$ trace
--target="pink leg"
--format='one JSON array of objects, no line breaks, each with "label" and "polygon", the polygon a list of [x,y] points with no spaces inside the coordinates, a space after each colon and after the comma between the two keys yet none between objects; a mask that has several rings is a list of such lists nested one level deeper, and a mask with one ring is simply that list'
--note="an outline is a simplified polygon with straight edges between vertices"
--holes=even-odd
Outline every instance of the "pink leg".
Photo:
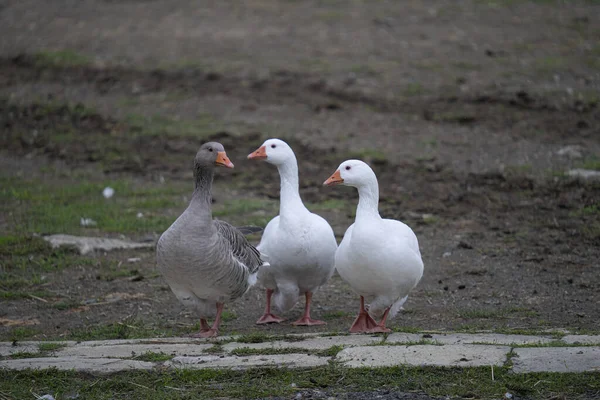
[{"label": "pink leg", "polygon": [[326,324],[324,321],[311,319],[310,316],[310,305],[312,297],[312,292],[305,292],[305,308],[304,313],[302,317],[296,321],[292,323],[292,325],[299,326],[307,326],[322,325]]},{"label": "pink leg", "polygon": [[260,324],[279,323],[285,321],[285,319],[277,316],[271,313],[271,297],[273,293],[273,290],[267,288],[266,293],[266,306],[265,311],[263,315],[255,324]]},{"label": "pink leg", "polygon": [[216,317],[214,322],[212,328],[209,327],[205,319],[201,319],[201,329],[199,333],[192,335],[192,337],[200,338],[204,338],[215,337],[218,335],[218,331],[221,321],[221,315],[223,310],[224,304],[222,303],[216,303],[217,311]]},{"label": "pink leg", "polygon": [[364,297],[360,295],[360,306],[359,313],[353,324],[350,329],[350,333],[369,333],[371,329],[377,328],[377,324],[368,313],[365,309],[364,304]]},{"label": "pink leg", "polygon": [[390,329],[385,327],[386,322],[391,306],[386,309],[380,322],[373,328],[368,330],[369,333],[388,333],[392,331]]}]

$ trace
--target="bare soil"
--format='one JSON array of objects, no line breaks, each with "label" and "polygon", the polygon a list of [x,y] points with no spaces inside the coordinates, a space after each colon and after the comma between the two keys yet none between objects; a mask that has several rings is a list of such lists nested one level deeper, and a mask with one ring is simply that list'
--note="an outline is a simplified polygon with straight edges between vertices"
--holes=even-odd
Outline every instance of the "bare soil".
[{"label": "bare soil", "polygon": [[[415,2],[299,2],[271,1],[206,3],[155,0],[151,1],[6,1],[0,9],[0,111],[3,174],[42,175],[45,167],[78,168],[106,177],[131,176],[143,184],[163,177],[171,181],[189,181],[189,165],[198,146],[207,139],[222,141],[237,169],[218,173],[215,195],[217,203],[231,196],[277,200],[279,182],[273,167],[245,159],[268,136],[281,136],[292,145],[299,160],[303,201],[318,204],[330,199],[347,200],[347,205],[320,211],[340,238],[353,219],[354,190],[321,188],[321,184],[347,157],[360,157],[371,163],[380,180],[382,216],[406,221],[419,236],[426,274],[391,327],[424,330],[600,330],[600,184],[564,177],[564,171],[595,161],[600,153],[600,66],[597,62],[600,33],[600,7],[590,2],[472,2],[429,1]],[[32,320],[38,337],[58,337],[86,327],[118,323],[131,326],[131,334],[136,334],[135,320],[183,334],[197,322],[193,313],[182,309],[157,273],[151,250],[91,255],[92,262],[52,274],[49,290],[57,294],[45,302],[34,298],[2,301],[0,318]],[[221,333],[345,331],[351,323],[359,300],[337,275],[314,296],[314,316],[328,321],[323,327],[296,328],[286,323],[261,327],[254,325],[264,306],[262,293],[257,287],[232,305]],[[188,120],[208,113],[225,124],[201,137],[137,134],[126,118],[129,112]],[[55,51],[72,49],[92,59],[84,65],[48,64],[35,55],[42,51]],[[131,277],[103,278],[103,268],[112,262],[131,264]],[[57,129],[67,126],[73,134],[68,141],[56,139]],[[284,316],[293,321],[301,311],[301,303]],[[9,338],[12,327],[1,326],[0,333]],[[48,101],[72,106],[44,108]],[[77,306],[51,307],[67,300]]]}]

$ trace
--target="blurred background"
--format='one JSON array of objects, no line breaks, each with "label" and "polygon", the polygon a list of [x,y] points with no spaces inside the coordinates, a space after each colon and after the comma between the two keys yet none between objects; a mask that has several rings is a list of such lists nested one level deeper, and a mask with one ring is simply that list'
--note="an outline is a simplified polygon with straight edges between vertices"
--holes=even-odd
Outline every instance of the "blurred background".
[{"label": "blurred background", "polygon": [[[0,8],[0,339],[97,339],[180,335],[197,330],[197,316],[181,307],[156,270],[153,248],[81,254],[74,248],[52,249],[42,237],[61,234],[128,239],[151,246],[187,205],[193,187],[191,165],[198,147],[208,139],[222,142],[236,169],[216,172],[213,215],[232,223],[264,226],[278,211],[279,181],[275,167],[245,159],[269,136],[287,140],[296,153],[300,167],[301,196],[309,208],[330,221],[339,239],[353,221],[357,198],[355,190],[322,188],[321,183],[347,158],[361,158],[373,166],[379,178],[382,216],[403,220],[417,232],[425,264],[425,276],[390,327],[398,331],[438,330],[524,332],[563,328],[581,332],[598,330],[600,291],[600,5],[599,1],[517,0],[327,1],[257,0],[248,2],[171,0],[2,0]],[[222,333],[347,331],[358,306],[358,299],[337,275],[315,295],[314,317],[328,321],[325,327],[254,326],[263,309],[262,291],[256,288],[227,308]],[[300,313],[301,303],[287,317]]]}]

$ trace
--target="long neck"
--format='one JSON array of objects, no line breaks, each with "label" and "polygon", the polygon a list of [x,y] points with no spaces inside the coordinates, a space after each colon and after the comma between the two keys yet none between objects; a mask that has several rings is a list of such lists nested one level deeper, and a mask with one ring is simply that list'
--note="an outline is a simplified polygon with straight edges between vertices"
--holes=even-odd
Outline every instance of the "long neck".
[{"label": "long neck", "polygon": [[297,162],[295,158],[291,158],[283,164],[279,165],[278,169],[280,176],[280,214],[281,218],[292,217],[300,210],[304,210],[305,208],[299,195],[298,172]]},{"label": "long neck", "polygon": [[356,221],[358,221],[375,217],[377,218],[381,218],[378,211],[379,193],[378,183],[376,179],[373,179],[358,187],[359,197],[359,201],[356,213]]},{"label": "long neck", "polygon": [[212,197],[211,192],[214,174],[214,170],[212,168],[208,168],[195,165],[194,168],[195,188],[190,205],[201,212],[207,219],[212,219],[212,210],[211,212]]}]

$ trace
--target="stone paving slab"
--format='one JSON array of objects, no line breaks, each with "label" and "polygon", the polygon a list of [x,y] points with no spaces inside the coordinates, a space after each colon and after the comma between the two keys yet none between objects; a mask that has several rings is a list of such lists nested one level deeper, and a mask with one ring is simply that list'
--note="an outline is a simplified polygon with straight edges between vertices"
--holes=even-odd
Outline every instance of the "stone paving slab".
[{"label": "stone paving slab", "polygon": [[465,367],[486,366],[490,365],[501,366],[507,361],[507,355],[511,349],[509,346],[481,345],[449,345],[439,346],[435,345],[391,346],[376,346],[347,348],[339,352],[336,359],[349,367],[385,367],[401,365],[424,366],[452,366]]},{"label": "stone paving slab", "polygon": [[186,356],[189,355],[201,355],[207,349],[212,347],[212,344],[188,344],[183,343],[179,344],[150,344],[118,345],[92,346],[83,345],[63,348],[54,352],[58,356],[73,356],[91,358],[129,358],[138,356],[148,352],[163,353],[170,355]]},{"label": "stone paving slab", "polygon": [[56,368],[60,370],[74,370],[80,372],[103,374],[131,370],[149,370],[155,367],[155,363],[133,360],[94,358],[60,357],[44,357],[40,358],[31,358],[0,361],[0,369],[5,368],[14,370],[35,369],[43,369]]},{"label": "stone paving slab", "polygon": [[383,338],[380,336],[354,335],[350,336],[340,336],[314,337],[299,341],[290,341],[280,340],[268,342],[256,343],[247,343],[231,342],[223,345],[224,350],[229,351],[240,348],[261,349],[278,349],[289,348],[309,350],[326,350],[333,346],[340,346],[344,347],[355,346],[363,346],[371,344],[381,343]]},{"label": "stone paving slab", "polygon": [[[454,334],[439,334],[423,335],[424,338],[440,344],[479,344],[483,343],[487,344],[510,345],[529,345],[542,344],[551,342],[556,339],[542,336],[522,335],[494,334],[466,334],[456,333]],[[390,342],[390,336],[386,342],[386,343]]]},{"label": "stone paving slab", "polygon": [[[269,366],[295,368],[325,365],[330,361],[336,361],[348,367],[378,367],[398,365],[421,366],[425,365],[466,367],[491,365],[502,366],[507,360],[507,356],[513,345],[542,345],[557,340],[548,336],[446,333],[397,333],[389,335],[384,343],[384,336],[370,335],[351,335],[325,336],[321,334],[294,335],[305,340],[275,338],[261,343],[248,343],[236,342],[237,337],[223,337],[207,339],[183,338],[160,338],[90,341],[86,342],[60,341],[0,343],[0,356],[5,358],[17,353],[33,353],[35,358],[9,359],[0,360],[0,368],[16,369],[43,368],[75,369],[79,371],[102,374],[133,369],[150,369],[155,367],[186,368],[235,368],[240,369]],[[600,336],[588,335],[567,335],[562,340],[563,345],[572,347],[540,347],[514,348],[513,369],[516,373],[545,371],[562,372],[600,371],[600,346],[588,346],[600,343]],[[285,354],[234,356],[228,353],[239,348],[262,350],[297,349],[297,354]],[[133,358],[149,352],[162,353],[175,357],[168,361],[144,362]],[[307,352],[325,350],[337,345],[343,348],[335,357],[318,356]],[[221,354],[207,354],[206,350],[213,348],[214,344],[222,344]],[[50,344],[59,344],[58,348],[42,353],[47,357],[40,357],[40,347],[50,349]]]},{"label": "stone paving slab", "polygon": [[244,356],[239,357],[235,356],[227,356],[209,355],[197,357],[175,357],[163,365],[175,368],[188,368],[195,369],[218,368],[245,369],[255,367],[274,367],[303,368],[327,365],[330,359],[329,357],[321,357],[312,355],[300,354],[285,354],[281,355],[266,355]]},{"label": "stone paving slab", "polygon": [[512,358],[513,364],[513,372],[519,373],[532,372],[578,372],[595,371],[600,372],[600,347],[543,347],[541,348],[518,348],[513,350],[516,356]]},{"label": "stone paving slab", "polygon": [[561,339],[564,343],[569,344],[574,344],[595,345],[600,345],[600,335],[567,335]]}]

